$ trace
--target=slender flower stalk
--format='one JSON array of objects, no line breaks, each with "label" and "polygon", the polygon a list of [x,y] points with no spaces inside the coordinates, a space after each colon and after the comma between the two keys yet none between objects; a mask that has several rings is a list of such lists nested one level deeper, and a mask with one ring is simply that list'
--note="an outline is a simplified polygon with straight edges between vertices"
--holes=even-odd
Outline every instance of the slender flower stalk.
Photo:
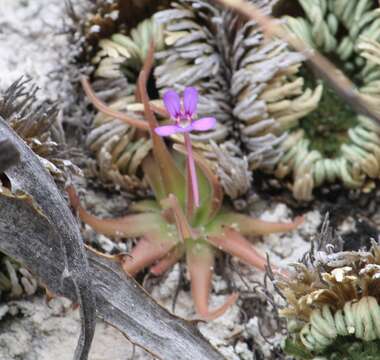
[{"label": "slender flower stalk", "polygon": [[187,154],[187,168],[186,166],[187,172],[187,213],[190,218],[193,214],[194,208],[194,204],[198,209],[199,205],[199,191],[196,171],[192,149],[191,139],[188,133],[184,134],[185,143]]},{"label": "slender flower stalk", "polygon": [[191,214],[193,209],[193,203],[197,209],[200,203],[197,177],[190,135],[190,131],[207,131],[213,129],[216,125],[216,119],[212,117],[206,117],[198,120],[194,120],[194,116],[197,112],[198,96],[198,92],[194,87],[189,87],[185,89],[183,96],[183,107],[181,104],[180,96],[173,90],[169,90],[164,94],[163,99],[166,108],[172,120],[174,120],[174,124],[161,126],[155,128],[156,134],[163,137],[183,132],[184,136],[187,154],[187,170],[188,190],[187,201],[188,213]]}]

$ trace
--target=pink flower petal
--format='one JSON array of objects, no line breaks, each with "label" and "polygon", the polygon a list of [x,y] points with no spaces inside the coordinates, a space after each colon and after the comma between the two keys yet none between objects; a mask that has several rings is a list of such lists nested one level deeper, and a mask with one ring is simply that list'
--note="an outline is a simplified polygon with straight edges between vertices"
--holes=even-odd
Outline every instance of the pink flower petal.
[{"label": "pink flower petal", "polygon": [[216,119],[211,117],[206,117],[208,118],[203,118],[193,122],[192,125],[192,129],[196,131],[206,131],[211,129],[215,127],[216,125]]},{"label": "pink flower petal", "polygon": [[190,125],[189,125],[185,127],[178,126],[180,134],[181,133],[187,133],[192,131],[193,129],[193,127],[191,123]]},{"label": "pink flower petal", "polygon": [[[193,127],[191,123],[190,125],[189,125],[185,127],[184,127],[177,125],[171,125],[176,127],[176,132],[174,133],[188,133],[192,131],[193,129]],[[170,133],[169,135],[171,135]],[[163,136],[165,136],[164,134]]]},{"label": "pink flower petal", "polygon": [[198,96],[198,92],[195,88],[191,87],[187,87],[184,92],[184,106],[185,114],[191,117],[191,116],[195,114],[197,110]]},{"label": "pink flower petal", "polygon": [[173,90],[170,90],[166,91],[163,97],[163,100],[166,108],[168,112],[173,119],[177,119],[181,112],[181,103],[179,95]]},{"label": "pink flower petal", "polygon": [[162,136],[169,136],[174,134],[183,132],[181,128],[179,126],[175,125],[164,125],[166,126],[161,126],[157,127],[154,129],[157,135]]}]

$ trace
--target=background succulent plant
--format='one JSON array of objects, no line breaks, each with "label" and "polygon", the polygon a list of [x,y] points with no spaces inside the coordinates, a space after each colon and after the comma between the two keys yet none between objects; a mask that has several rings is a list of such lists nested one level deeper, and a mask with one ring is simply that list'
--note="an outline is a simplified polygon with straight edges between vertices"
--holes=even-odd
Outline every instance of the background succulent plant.
[{"label": "background succulent plant", "polygon": [[[135,96],[137,77],[141,69],[151,41],[155,43],[156,49],[160,50],[163,46],[163,37],[162,28],[150,18],[139,23],[136,28],[131,29],[129,35],[118,33],[113,34],[109,39],[101,39],[98,44],[99,49],[92,61],[96,68],[94,75],[94,88],[100,98],[108,103],[112,109],[132,114],[137,117],[138,103]],[[136,130],[114,118],[98,113],[93,122],[92,129],[88,134],[86,143],[89,149],[94,152],[97,159],[90,168],[93,175],[97,175],[104,183],[111,183],[119,187],[132,191],[143,191],[147,189],[147,183],[141,178],[141,164],[152,148],[151,141],[147,138],[140,137],[136,139]]]},{"label": "background succulent plant", "polygon": [[[199,111],[212,111],[220,122],[219,128],[197,139],[201,141],[213,140],[230,153],[230,157],[247,157],[250,170],[258,168],[272,171],[283,153],[279,146],[287,136],[283,130],[316,106],[318,91],[303,90],[303,81],[297,73],[303,59],[301,55],[288,50],[286,44],[280,41],[264,40],[263,35],[254,22],[245,22],[234,14],[206,1],[183,0],[172,3],[172,8],[156,14],[155,18],[164,24],[166,49],[156,56],[162,62],[156,67],[155,74],[159,90],[173,87],[182,90],[184,86],[195,85],[200,89],[201,99]],[[266,13],[271,13],[273,1],[252,1]],[[242,183],[236,183],[233,193],[240,194],[247,188],[238,186]],[[245,176],[248,183],[250,174],[246,171],[241,174]]]},{"label": "background succulent plant", "polygon": [[[286,137],[278,134],[280,127],[272,118],[273,111],[286,122],[288,117],[289,104],[294,104],[302,112],[305,97],[298,101],[302,85],[299,80],[294,82],[289,78],[297,69],[302,56],[288,51],[283,43],[277,41],[270,44],[263,44],[263,37],[254,24],[244,24],[234,15],[217,7],[202,1],[181,1],[172,5],[174,9],[164,10],[156,14],[153,19],[145,19],[131,32],[129,37],[117,33],[106,39],[100,40],[99,45],[101,49],[93,59],[94,63],[98,65],[95,71],[97,77],[112,79],[115,90],[120,89],[123,80],[128,79],[128,90],[117,94],[117,102],[112,106],[126,109],[128,102],[136,102],[133,97],[127,97],[134,92],[134,81],[144,53],[136,50],[136,41],[142,44],[142,50],[148,46],[152,27],[157,50],[154,78],[157,88],[163,91],[170,86],[182,91],[186,85],[195,85],[200,89],[201,97],[199,112],[201,116],[206,112],[215,114],[218,120],[218,127],[206,134],[192,135],[193,140],[201,142],[212,140],[217,144],[204,150],[212,161],[216,162],[223,188],[230,197],[235,198],[247,193],[251,183],[250,169],[260,166],[266,169],[272,168],[279,156],[278,144]],[[98,96],[109,103],[113,103],[111,86],[103,82],[94,82],[94,88],[108,89]],[[97,161],[102,164],[100,171],[104,174],[111,173],[114,178],[116,164],[111,171],[108,161]],[[277,102],[286,96],[287,106],[282,106]],[[270,5],[264,1],[259,4],[270,11]],[[104,147],[103,155],[109,153],[109,144],[107,151]],[[237,173],[241,181],[235,182]],[[261,77],[257,77],[257,72],[261,72]],[[220,148],[215,155],[216,146]],[[165,25],[165,34],[161,31]],[[248,160],[241,159],[248,155]],[[226,172],[227,166],[231,171]],[[242,135],[243,147],[240,139]]]},{"label": "background succulent plant", "polygon": [[[339,181],[347,188],[368,188],[372,186],[371,180],[379,176],[380,166],[379,162],[380,128],[368,118],[355,114],[334,92],[306,67],[303,56],[290,50],[282,40],[266,40],[254,21],[247,22],[230,12],[209,2],[200,0],[178,0],[170,4],[160,3],[153,18],[142,20],[127,36],[115,33],[99,42],[100,50],[92,60],[97,66],[94,74],[103,81],[93,83],[96,89],[101,90],[98,95],[117,109],[132,111],[137,99],[133,97],[136,75],[153,32],[157,50],[152,89],[156,94],[171,88],[181,91],[187,86],[196,86],[200,92],[199,115],[212,112],[218,120],[218,127],[206,133],[192,135],[193,140],[208,143],[205,152],[210,160],[214,161],[224,189],[231,198],[238,198],[249,190],[252,179],[251,170],[258,169],[272,173],[290,187],[296,200],[311,200],[314,187]],[[282,1],[251,0],[254,4],[266,13],[271,13],[276,4],[276,15],[286,12],[303,16],[284,16],[288,28],[307,42],[311,46],[326,54],[351,77],[370,106],[380,110],[378,103],[379,63],[375,55],[379,53],[378,36],[378,13],[375,2],[370,0],[348,3],[323,0],[315,2],[304,0],[282,7]],[[108,146],[96,146],[99,169],[102,179],[108,178],[122,187],[139,184],[136,178],[130,179],[132,171],[118,166],[112,153],[119,142],[114,135],[100,137]],[[118,21],[118,27],[128,27],[128,23]],[[233,173],[239,173],[241,181],[235,181]],[[224,172],[227,163],[232,172]],[[141,51],[135,46],[137,42],[142,44]],[[96,126],[106,120],[95,121]],[[113,81],[107,85],[104,78]]]},{"label": "background succulent plant", "polygon": [[[148,1],[119,1],[115,0],[105,2],[99,1],[94,4],[92,11],[88,13],[85,21],[77,22],[80,35],[85,40],[81,45],[84,51],[81,59],[92,63],[95,68],[93,74],[92,85],[98,97],[114,109],[129,113],[136,117],[141,117],[142,106],[138,102],[135,96],[136,82],[137,78],[151,41],[155,42],[157,49],[161,49],[163,44],[162,29],[149,16],[168,1],[164,0],[154,2]],[[140,137],[137,142],[135,131],[127,125],[112,117],[103,115],[99,113],[91,124],[91,129],[88,134],[86,143],[91,152],[95,155],[96,160],[90,160],[85,174],[99,178],[103,185],[112,186],[143,195],[147,190],[147,183],[142,179],[141,162],[151,149],[151,140]]]},{"label": "background succulent plant", "polygon": [[[296,199],[311,200],[313,188],[340,180],[346,188],[362,188],[368,183],[368,179],[377,179],[380,174],[379,141],[380,127],[374,122],[367,118],[357,114],[345,103],[325,84],[317,79],[308,68],[304,67],[299,71],[305,83],[318,89],[319,96],[315,108],[290,126],[291,131],[287,140],[281,144],[284,154],[280,160],[275,172],[276,176],[283,178],[291,174],[293,178],[293,192]],[[319,50],[327,56],[354,81],[358,91],[372,108],[378,112],[380,101],[379,86],[380,66],[372,55],[379,43],[380,32],[378,3],[370,0],[356,1],[316,1],[300,0],[298,3],[303,16],[285,16],[287,27],[295,34],[301,38],[311,47]],[[368,54],[365,49],[371,49]]]},{"label": "background succulent plant", "polygon": [[[280,315],[288,320],[289,337],[285,343],[285,350],[300,359],[335,359],[342,355],[344,359],[371,359],[379,348],[380,292],[379,294],[380,248],[378,243],[373,242],[372,248],[368,251],[343,251],[338,247],[335,251],[331,244],[321,249],[315,248],[304,261],[292,265],[293,269],[289,274],[278,279],[276,285],[286,300],[286,306],[280,310]],[[325,222],[321,237],[328,238],[331,234]]]},{"label": "background succulent plant", "polygon": [[21,78],[12,84],[0,97],[0,115],[30,147],[39,157],[47,169],[54,177],[56,181],[64,182],[68,173],[74,171],[79,171],[68,158],[68,154],[63,145],[65,141],[64,134],[61,124],[59,112],[55,104],[50,104],[46,101],[44,102],[37,99],[38,88],[30,84],[30,80],[24,80]]},{"label": "background succulent plant", "polygon": [[21,265],[5,255],[0,252],[0,299],[4,300],[7,298],[14,298],[19,297],[24,294],[29,295],[33,295],[36,291],[38,286],[37,282],[26,268],[22,267]]}]

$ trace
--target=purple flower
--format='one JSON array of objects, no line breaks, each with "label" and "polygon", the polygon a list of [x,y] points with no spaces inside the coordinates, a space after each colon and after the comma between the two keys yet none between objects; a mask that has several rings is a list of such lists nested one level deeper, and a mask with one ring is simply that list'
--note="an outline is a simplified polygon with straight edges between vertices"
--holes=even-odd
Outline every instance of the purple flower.
[{"label": "purple flower", "polygon": [[162,136],[169,136],[176,133],[183,133],[187,152],[187,174],[190,187],[188,190],[187,201],[188,215],[191,217],[193,206],[194,204],[197,209],[200,203],[199,195],[198,182],[191,142],[190,133],[192,131],[206,131],[215,127],[216,123],[216,119],[212,117],[208,117],[197,120],[192,119],[197,112],[198,92],[194,87],[189,87],[185,89],[183,97],[183,107],[181,104],[180,96],[173,90],[169,90],[164,94],[163,99],[166,108],[172,119],[175,123],[172,125],[159,126],[154,129],[157,135]]},{"label": "purple flower", "polygon": [[176,133],[188,133],[192,131],[207,131],[215,127],[216,123],[216,119],[212,117],[208,117],[197,120],[192,119],[197,112],[198,92],[194,87],[189,87],[185,89],[183,97],[183,108],[181,105],[181,99],[177,92],[173,90],[169,90],[164,94],[163,99],[166,108],[171,118],[175,121],[175,125],[167,125],[156,127],[155,132],[160,136],[169,136]]}]

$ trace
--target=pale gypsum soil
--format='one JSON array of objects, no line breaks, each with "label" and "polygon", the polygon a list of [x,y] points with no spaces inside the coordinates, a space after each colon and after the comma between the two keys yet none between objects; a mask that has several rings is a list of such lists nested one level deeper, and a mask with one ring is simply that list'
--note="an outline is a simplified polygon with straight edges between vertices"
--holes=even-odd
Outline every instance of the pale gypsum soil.
[{"label": "pale gypsum soil", "polygon": [[[3,90],[22,75],[29,75],[41,89],[38,97],[58,101],[63,109],[69,108],[75,97],[67,70],[72,49],[66,36],[59,33],[63,27],[64,0],[0,0],[0,90]],[[71,359],[79,332],[78,311],[72,309],[67,301],[60,299],[54,299],[49,308],[41,297],[36,296],[32,298],[0,305],[0,360],[67,360]],[[247,311],[244,317],[239,302],[223,316],[213,322],[199,324],[201,332],[230,360],[254,360],[254,354],[248,345],[254,338],[253,347],[263,353],[265,358],[270,358],[271,350],[270,345],[264,340],[259,331],[260,309]],[[306,214],[305,222],[300,229],[292,233],[268,236],[260,240],[257,245],[260,250],[269,253],[273,262],[277,264],[285,264],[299,259],[309,248],[309,240],[315,233],[321,221],[320,213],[316,210]],[[90,360],[98,360],[152,359],[151,355],[138,348],[134,354],[132,346],[124,336],[106,324],[99,321]],[[180,268],[178,264],[161,282],[155,281],[150,285],[152,294],[163,306],[171,309],[174,295],[178,282]],[[244,293],[252,293],[255,281],[263,279],[261,274],[233,260],[232,264],[238,270],[229,274],[236,287]],[[116,208],[124,203],[115,195],[105,204],[104,199],[94,192],[88,192],[86,201],[97,214],[108,215],[115,198]],[[276,221],[289,221],[293,216],[284,204],[273,204],[269,207],[265,204],[268,210],[260,214],[261,219]],[[190,319],[195,316],[189,291],[181,290],[178,295],[175,311],[177,315]],[[216,275],[213,282],[214,291],[210,300],[210,307],[214,308],[223,302],[228,291],[226,281]],[[115,246],[110,239],[94,234],[87,230],[99,245],[110,252]],[[271,340],[278,344],[281,339],[271,329],[261,329]],[[79,6],[84,0],[74,2]]]}]

